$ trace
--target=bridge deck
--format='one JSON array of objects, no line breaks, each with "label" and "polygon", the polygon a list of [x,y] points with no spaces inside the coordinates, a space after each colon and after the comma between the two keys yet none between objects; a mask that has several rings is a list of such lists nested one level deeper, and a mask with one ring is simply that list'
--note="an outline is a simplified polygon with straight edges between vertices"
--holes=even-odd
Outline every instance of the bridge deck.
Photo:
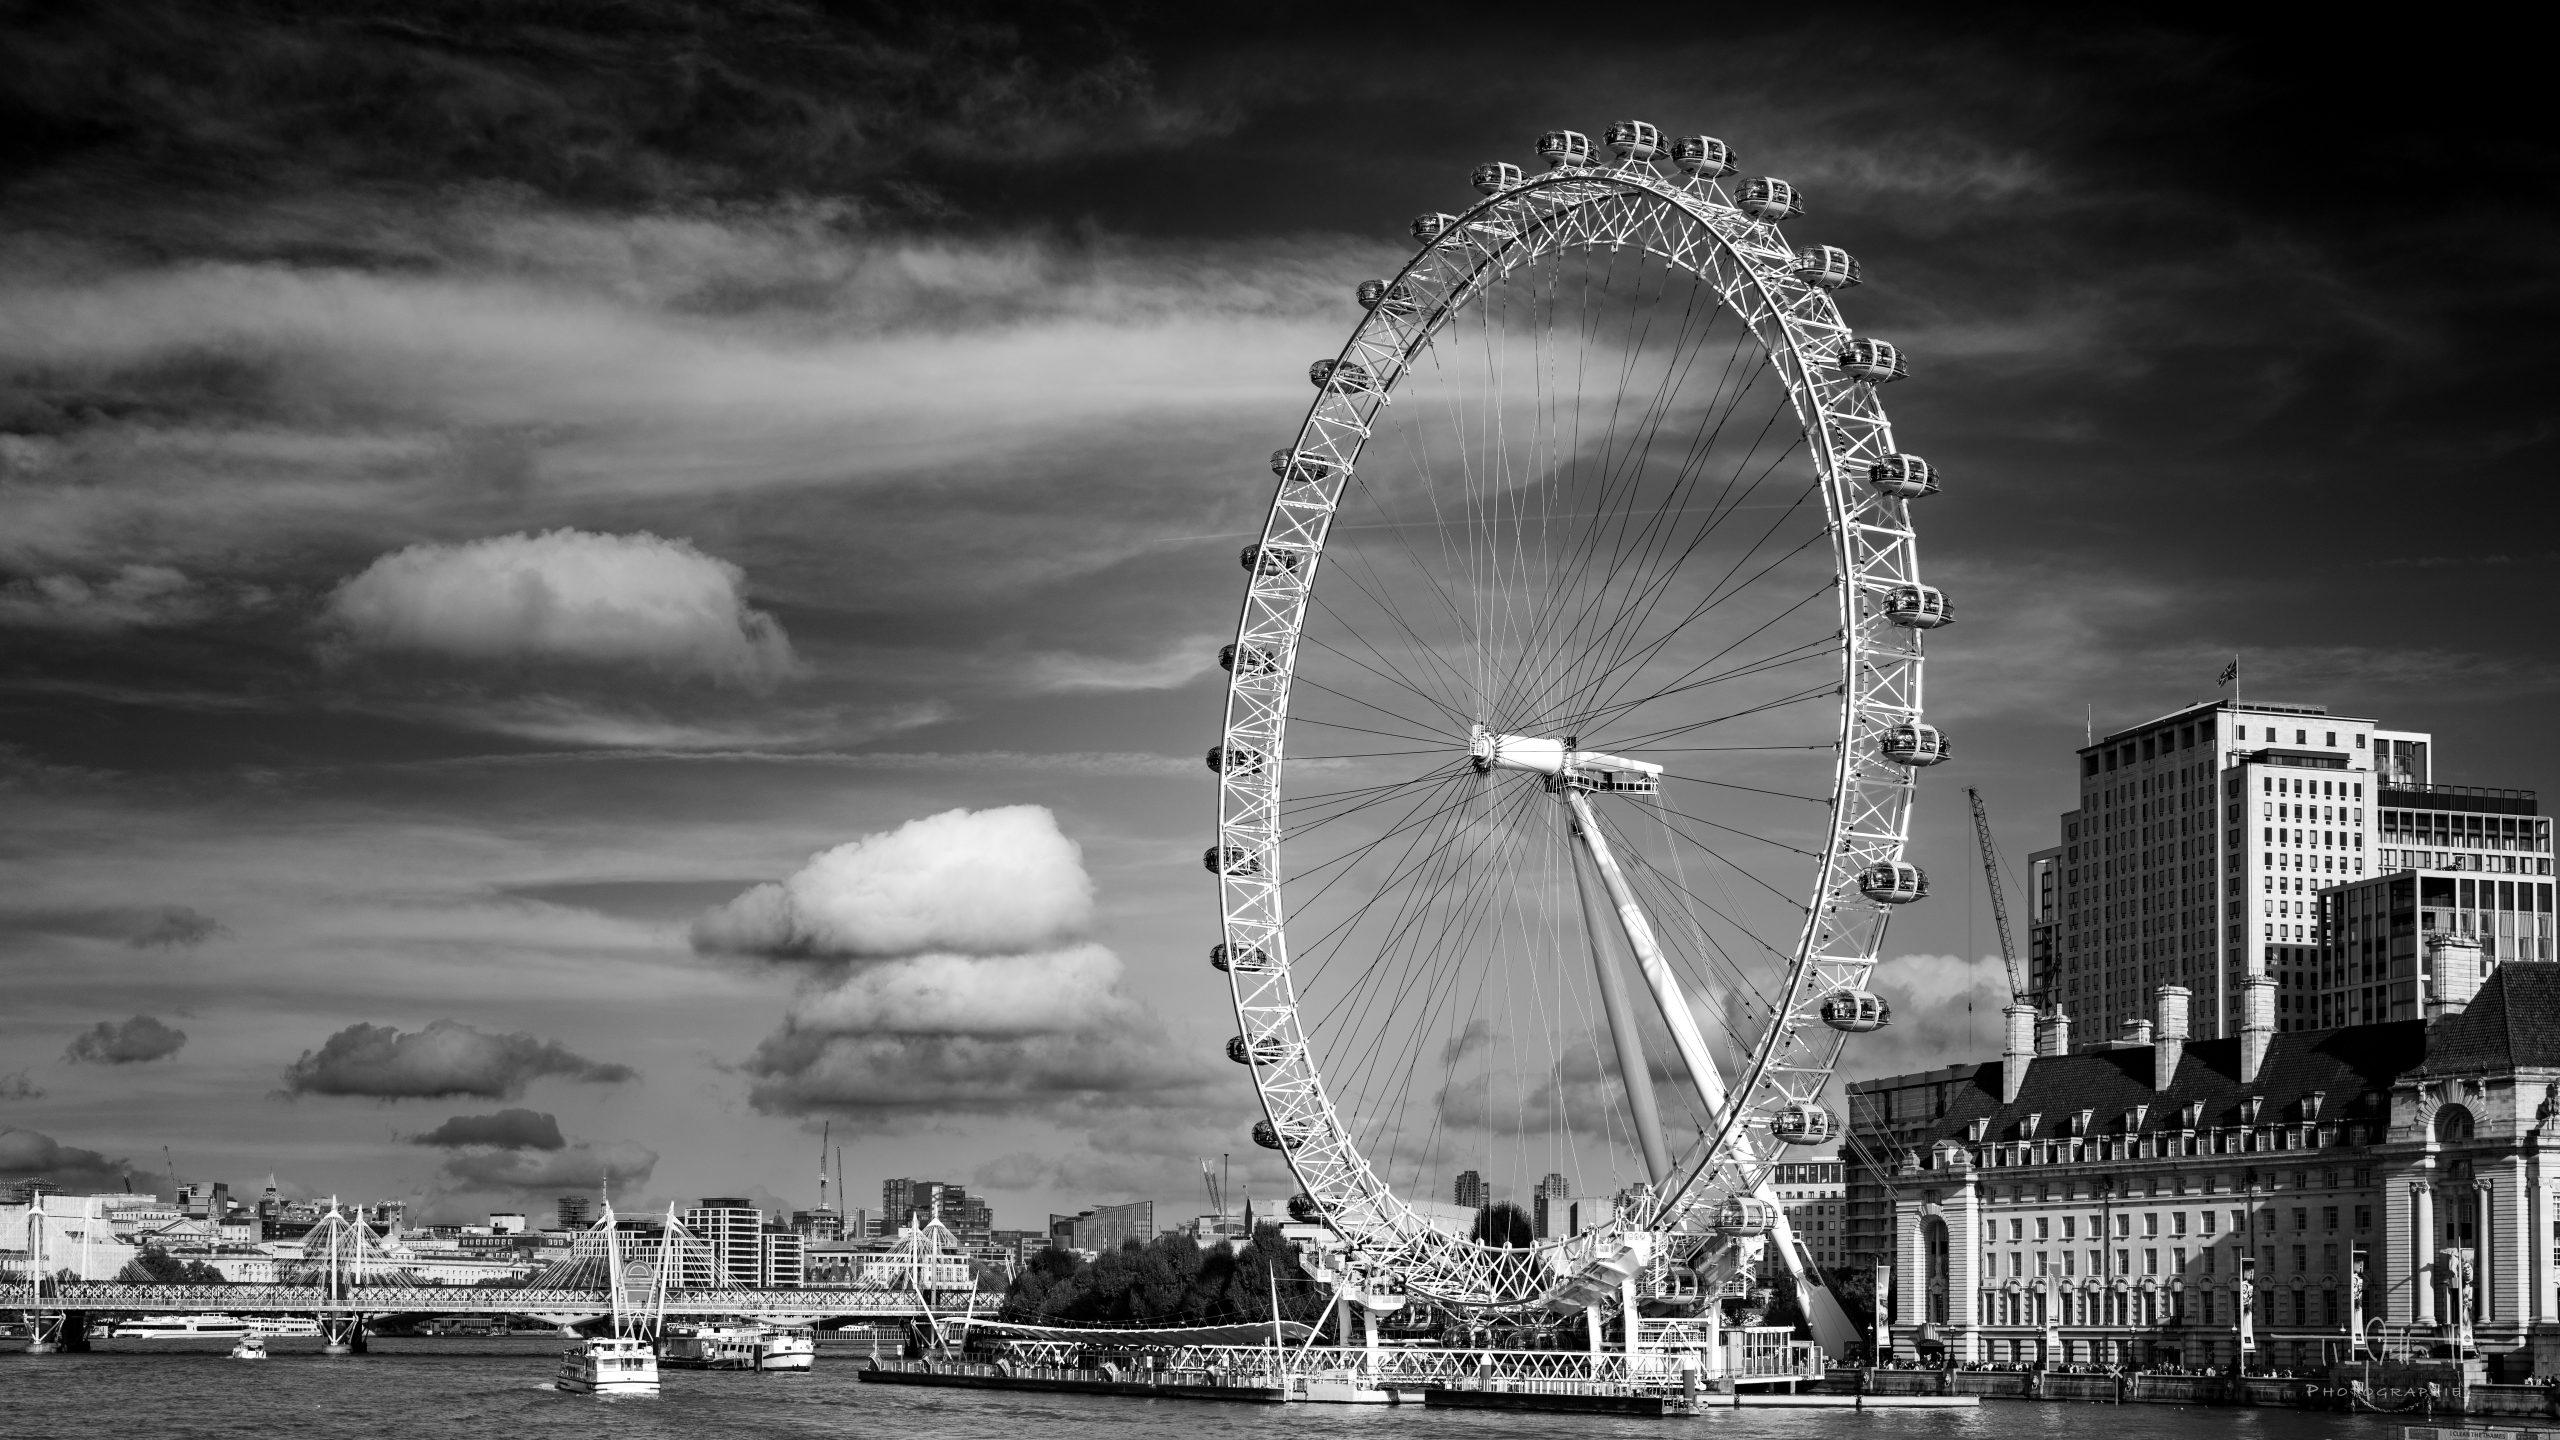
[{"label": "bridge deck", "polygon": [[[613,1308],[610,1292],[603,1290],[539,1290],[493,1287],[393,1286],[328,1287],[266,1284],[182,1285],[91,1283],[47,1284],[38,1292],[28,1285],[0,1286],[0,1309],[150,1314],[196,1313],[391,1314],[435,1313],[606,1314]],[[773,1289],[721,1288],[670,1291],[664,1308],[667,1315],[739,1315],[890,1318],[964,1314],[995,1308],[997,1296],[968,1294],[936,1295],[929,1312],[913,1292],[821,1288]]]}]

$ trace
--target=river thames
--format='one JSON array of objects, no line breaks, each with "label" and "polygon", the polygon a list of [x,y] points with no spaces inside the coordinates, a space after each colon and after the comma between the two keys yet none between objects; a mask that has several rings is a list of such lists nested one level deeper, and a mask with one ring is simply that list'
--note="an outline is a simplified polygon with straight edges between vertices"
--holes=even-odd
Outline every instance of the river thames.
[{"label": "river thames", "polygon": [[2263,1440],[2399,1440],[2403,1419],[2276,1410],[1985,1401],[1977,1411],[1715,1411],[1697,1418],[1634,1419],[1302,1405],[1282,1407],[862,1386],[855,1377],[865,1351],[828,1345],[811,1373],[667,1372],[660,1397],[599,1400],[550,1389],[559,1340],[533,1337],[377,1340],[363,1357],[322,1357],[316,1340],[276,1340],[266,1363],[230,1361],[224,1342],[108,1341],[90,1353],[42,1357],[0,1352],[0,1432],[16,1440],[94,1440],[103,1433],[155,1440],[286,1440],[290,1437],[382,1437],[386,1440],[524,1440],[528,1437],[710,1437],[899,1436],[919,1440],[1036,1440],[1081,1435],[1183,1440],[1249,1435],[1331,1436],[1632,1435],[1706,1426],[1733,1437],[1873,1436],[1904,1440],[2022,1437],[2078,1440],[2101,1428],[2111,1440],[2190,1440],[2198,1435]]}]

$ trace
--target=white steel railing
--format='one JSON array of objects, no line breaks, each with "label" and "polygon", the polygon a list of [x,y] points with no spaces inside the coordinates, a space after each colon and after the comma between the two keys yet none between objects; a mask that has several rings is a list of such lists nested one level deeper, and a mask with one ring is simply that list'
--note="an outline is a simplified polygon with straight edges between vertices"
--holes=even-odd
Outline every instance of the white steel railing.
[{"label": "white steel railing", "polygon": [[[47,1281],[40,1298],[29,1284],[0,1285],[0,1309],[167,1313],[338,1312],[376,1314],[440,1312],[463,1313],[610,1313],[614,1300],[609,1290],[439,1286],[342,1286],[242,1284],[218,1285],[115,1284]],[[722,1288],[669,1290],[665,1307],[670,1314],[751,1315],[759,1314],[905,1316],[972,1314],[997,1307],[1001,1297],[976,1294],[936,1298],[929,1308],[914,1295],[875,1290]]]}]

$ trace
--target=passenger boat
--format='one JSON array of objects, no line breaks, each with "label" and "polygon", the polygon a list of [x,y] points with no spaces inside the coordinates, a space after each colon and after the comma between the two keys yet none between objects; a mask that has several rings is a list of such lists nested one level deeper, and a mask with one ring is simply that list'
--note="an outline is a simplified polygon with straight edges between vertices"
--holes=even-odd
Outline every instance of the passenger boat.
[{"label": "passenger boat", "polygon": [[229,1358],[236,1360],[264,1360],[269,1358],[265,1340],[256,1334],[242,1336],[229,1352]]},{"label": "passenger boat", "polygon": [[756,1367],[764,1371],[807,1371],[813,1369],[816,1346],[814,1330],[806,1326],[765,1327]]},{"label": "passenger boat", "polygon": [[704,1370],[751,1370],[759,1368],[759,1356],[766,1332],[760,1326],[749,1324],[705,1324],[668,1327],[661,1349],[661,1363],[668,1368]]},{"label": "passenger boat", "polygon": [[309,1316],[251,1316],[245,1322],[251,1335],[272,1338],[318,1338],[322,1333],[317,1319]]},{"label": "passenger boat", "polygon": [[207,1338],[236,1339],[251,1333],[248,1323],[238,1317],[218,1314],[144,1316],[120,1321],[114,1327],[111,1338],[124,1339],[169,1338]]},{"label": "passenger boat", "polygon": [[658,1394],[660,1389],[658,1357],[647,1341],[634,1336],[611,1335],[587,1338],[580,1345],[564,1349],[554,1383],[557,1389],[579,1394]]}]

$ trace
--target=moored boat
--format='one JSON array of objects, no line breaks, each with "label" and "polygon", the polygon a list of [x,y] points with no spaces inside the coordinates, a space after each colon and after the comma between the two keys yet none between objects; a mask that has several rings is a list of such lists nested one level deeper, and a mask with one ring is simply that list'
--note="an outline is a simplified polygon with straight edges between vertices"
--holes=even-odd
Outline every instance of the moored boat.
[{"label": "moored boat", "polygon": [[764,1328],[757,1360],[757,1368],[766,1371],[807,1371],[813,1369],[816,1346],[814,1329],[804,1326],[776,1326]]},{"label": "moored boat", "polygon": [[269,1358],[264,1338],[251,1333],[242,1337],[229,1352],[229,1358],[237,1360],[264,1360]]},{"label": "moored boat", "polygon": [[248,1323],[236,1316],[217,1314],[141,1316],[117,1322],[110,1337],[118,1339],[170,1338],[205,1338],[236,1339],[251,1333]]},{"label": "moored boat", "polygon": [[555,1388],[575,1394],[658,1394],[660,1381],[657,1354],[645,1340],[632,1336],[610,1335],[587,1338],[579,1345],[564,1349],[555,1379]]},{"label": "moored boat", "polygon": [[707,1324],[672,1326],[667,1329],[660,1350],[661,1364],[672,1369],[721,1370],[752,1370],[758,1368],[759,1351],[765,1332],[754,1324]]}]

